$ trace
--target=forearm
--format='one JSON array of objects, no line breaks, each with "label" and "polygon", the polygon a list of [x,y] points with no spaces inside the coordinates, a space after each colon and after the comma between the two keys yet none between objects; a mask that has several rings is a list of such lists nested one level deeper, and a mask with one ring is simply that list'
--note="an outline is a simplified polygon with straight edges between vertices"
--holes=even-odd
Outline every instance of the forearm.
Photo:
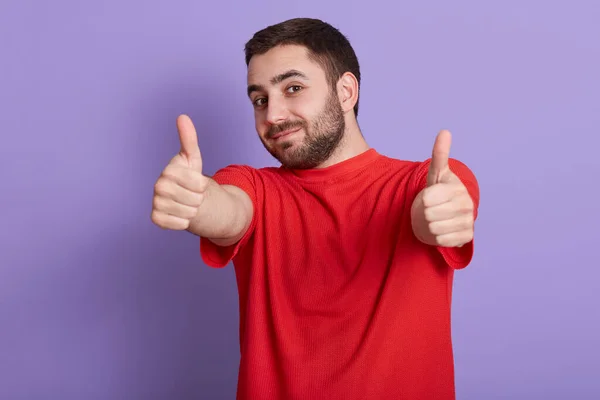
[{"label": "forearm", "polygon": [[241,193],[241,189],[230,187],[220,185],[212,179],[210,179],[205,195],[196,217],[190,221],[188,231],[198,236],[207,238],[217,244],[225,246],[237,242],[243,235],[249,226],[252,214],[252,205],[248,198],[244,199],[247,195]]}]

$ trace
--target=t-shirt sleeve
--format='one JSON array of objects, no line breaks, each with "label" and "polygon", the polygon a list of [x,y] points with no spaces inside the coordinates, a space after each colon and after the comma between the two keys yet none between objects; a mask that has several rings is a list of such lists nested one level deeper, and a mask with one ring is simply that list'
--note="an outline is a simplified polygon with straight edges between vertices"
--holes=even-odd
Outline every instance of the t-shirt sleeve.
[{"label": "t-shirt sleeve", "polygon": [[243,190],[250,198],[252,202],[254,211],[251,224],[245,234],[237,243],[227,246],[222,246],[218,245],[206,238],[200,237],[200,252],[202,260],[210,267],[219,268],[226,266],[229,262],[233,260],[243,246],[248,242],[254,231],[257,219],[257,214],[260,209],[257,203],[255,171],[252,167],[238,165],[230,165],[216,172],[211,178],[221,185],[233,185]]},{"label": "t-shirt sleeve", "polygon": [[[450,169],[461,181],[466,187],[474,203],[474,219],[477,219],[480,195],[479,186],[476,178],[473,172],[463,163],[455,159],[450,158],[448,164]],[[460,247],[449,247],[435,246],[440,253],[448,265],[454,269],[460,269],[464,268],[471,262],[474,252],[474,239]],[[413,199],[422,190],[427,186],[427,175],[431,159],[427,159],[418,166],[413,181],[415,185],[413,193]]]}]

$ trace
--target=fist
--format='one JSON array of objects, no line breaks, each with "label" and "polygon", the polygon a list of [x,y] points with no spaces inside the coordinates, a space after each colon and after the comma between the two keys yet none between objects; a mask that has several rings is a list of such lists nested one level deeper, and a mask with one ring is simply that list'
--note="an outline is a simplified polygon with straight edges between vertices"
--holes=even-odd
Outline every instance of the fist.
[{"label": "fist", "polygon": [[202,174],[202,159],[197,139],[197,134],[192,122],[189,117],[182,115],[177,119],[177,126],[181,147],[180,151],[167,165],[154,185],[154,192],[151,217],[153,223],[164,229],[181,230],[187,230],[191,221],[197,216],[204,198],[209,179]]},{"label": "fist", "polygon": [[413,207],[413,229],[417,237],[422,241],[428,244],[446,247],[459,247],[471,241],[474,234],[474,203],[464,184],[450,169],[448,164],[451,141],[450,131],[442,131],[438,134],[433,148],[432,157],[427,179],[427,187],[418,195]]}]

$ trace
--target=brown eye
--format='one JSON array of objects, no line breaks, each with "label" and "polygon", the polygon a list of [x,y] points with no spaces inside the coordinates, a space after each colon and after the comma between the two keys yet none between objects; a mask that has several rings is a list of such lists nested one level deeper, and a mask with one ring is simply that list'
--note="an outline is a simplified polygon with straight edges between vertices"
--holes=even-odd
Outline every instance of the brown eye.
[{"label": "brown eye", "polygon": [[266,103],[266,99],[264,98],[259,98],[255,100],[254,100],[253,104],[258,107],[259,107],[265,104]]},{"label": "brown eye", "polygon": [[288,92],[293,93],[294,93],[301,90],[302,88],[301,86],[295,85],[294,86],[290,86],[287,90]]}]

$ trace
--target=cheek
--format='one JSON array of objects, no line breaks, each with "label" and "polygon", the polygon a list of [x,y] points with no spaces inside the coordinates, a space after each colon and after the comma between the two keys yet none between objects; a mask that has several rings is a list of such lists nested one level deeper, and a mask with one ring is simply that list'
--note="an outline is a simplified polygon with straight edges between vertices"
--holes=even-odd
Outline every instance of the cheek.
[{"label": "cheek", "polygon": [[315,103],[315,101],[306,96],[291,99],[291,100],[288,108],[291,114],[304,119],[308,119],[314,112],[318,107]]},{"label": "cheek", "polygon": [[307,100],[299,103],[294,108],[294,114],[298,117],[308,122],[313,121],[321,115],[326,108],[326,104],[312,100],[313,101]]},{"label": "cheek", "polygon": [[267,124],[263,114],[259,111],[254,111],[255,128],[257,132],[260,136],[263,136],[267,129]]}]

